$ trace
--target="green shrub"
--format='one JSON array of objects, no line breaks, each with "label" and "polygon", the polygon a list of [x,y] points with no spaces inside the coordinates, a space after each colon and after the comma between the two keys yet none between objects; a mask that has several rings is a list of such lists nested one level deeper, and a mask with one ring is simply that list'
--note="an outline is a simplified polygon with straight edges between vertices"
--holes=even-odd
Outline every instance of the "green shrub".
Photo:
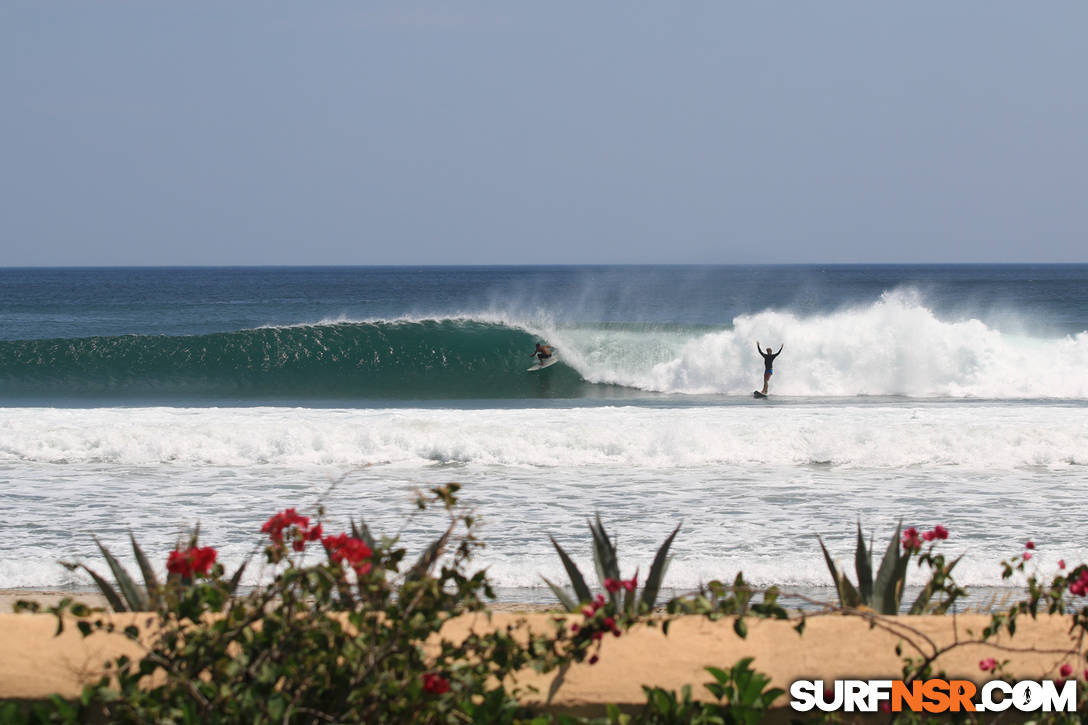
[{"label": "green shrub", "polygon": [[[653,610],[669,562],[668,551],[680,528],[679,524],[658,549],[640,594],[638,590],[638,569],[630,580],[625,580],[621,577],[618,555],[615,543],[605,530],[598,514],[589,524],[592,539],[594,564],[601,586],[605,589],[612,611],[633,616]],[[549,537],[558,554],[571,581],[573,596],[546,578],[542,577],[568,612],[578,612],[595,599],[579,568],[554,538]]]},{"label": "green shrub", "polygon": [[[908,611],[909,614],[944,614],[957,599],[965,593],[955,582],[950,573],[961,557],[947,563],[943,554],[936,553],[934,549],[937,541],[947,538],[949,532],[940,525],[922,534],[912,527],[903,532],[900,522],[890,540],[874,579],[872,565],[872,550],[866,546],[859,521],[857,528],[855,567],[858,583],[856,587],[843,572],[839,572],[820,536],[817,537],[836,590],[841,607],[851,609],[866,608],[881,614],[894,615],[899,613],[909,564],[913,555],[919,553],[918,566],[930,566],[931,576]],[[926,551],[922,552],[923,541],[931,542]],[[936,595],[941,595],[937,601],[932,598]]]},{"label": "green shrub", "polygon": [[[510,722],[524,714],[514,673],[528,666],[542,672],[585,657],[592,640],[591,632],[572,634],[562,621],[548,633],[530,632],[524,622],[494,631],[486,628],[455,642],[440,633],[447,620],[469,612],[487,616],[485,601],[494,596],[484,571],[468,572],[468,565],[479,544],[473,533],[474,518],[456,506],[456,484],[432,490],[427,504],[439,503],[448,511],[449,525],[410,566],[396,538],[375,539],[354,525],[352,534],[325,535],[322,525],[289,509],[270,518],[262,530],[268,537],[265,555],[275,574],[274,581],[243,596],[229,596],[229,585],[209,549],[176,550],[170,557],[171,578],[160,589],[162,604],[143,633],[131,626],[124,634],[147,639],[147,653],[139,659],[117,658],[100,681],[86,689],[71,718],[58,705],[51,715],[63,721],[80,721],[92,717],[116,723],[452,722]],[[114,628],[108,619],[84,606],[67,604],[54,610],[60,626],[71,615],[85,634]],[[307,561],[308,552],[322,547],[321,561]]]}]

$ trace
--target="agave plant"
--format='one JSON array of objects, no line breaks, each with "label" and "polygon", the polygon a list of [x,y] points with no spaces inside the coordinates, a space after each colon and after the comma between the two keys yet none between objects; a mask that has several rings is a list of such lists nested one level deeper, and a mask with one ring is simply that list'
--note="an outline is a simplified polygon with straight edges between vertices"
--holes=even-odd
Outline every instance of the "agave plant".
[{"label": "agave plant", "polygon": [[[596,571],[600,582],[615,609],[632,615],[652,609],[655,605],[662,581],[669,562],[668,551],[680,528],[679,524],[659,547],[640,593],[637,587],[638,569],[631,580],[622,581],[615,541],[606,533],[598,513],[593,521],[588,522],[593,542],[593,555]],[[576,613],[584,605],[591,602],[594,597],[580,569],[553,537],[549,537],[559,556],[570,579],[573,595],[546,578],[542,577],[567,611]]]},{"label": "agave plant", "polygon": [[[900,521],[890,540],[874,579],[872,565],[872,539],[867,549],[859,522],[858,521],[855,566],[858,582],[857,587],[848,579],[845,573],[838,570],[821,538],[817,535],[827,565],[832,576],[841,606],[848,608],[867,608],[881,614],[894,615],[899,613],[908,565],[912,556],[920,546],[906,546],[901,550],[900,545],[903,540]],[[945,613],[962,590],[956,587],[949,574],[961,557],[945,564],[943,555],[934,556],[928,552],[922,555],[920,563],[929,563],[933,569],[930,580],[920,593],[908,611],[908,614]],[[932,602],[932,596],[938,592],[943,592],[947,595],[942,601]]]},{"label": "agave plant", "polygon": [[[91,535],[104,558],[116,582],[116,588],[97,572],[84,563],[59,562],[71,571],[82,569],[89,574],[113,611],[119,612],[130,611],[147,611],[157,609],[162,602],[163,586],[158,580],[152,566],[130,531],[130,539],[134,555],[145,585],[141,588],[125,568],[97,537]],[[229,593],[234,592],[248,563],[248,559],[238,569],[231,578],[229,584]],[[195,548],[199,532],[197,526],[190,539],[190,546]],[[182,584],[190,583],[183,580]]]}]

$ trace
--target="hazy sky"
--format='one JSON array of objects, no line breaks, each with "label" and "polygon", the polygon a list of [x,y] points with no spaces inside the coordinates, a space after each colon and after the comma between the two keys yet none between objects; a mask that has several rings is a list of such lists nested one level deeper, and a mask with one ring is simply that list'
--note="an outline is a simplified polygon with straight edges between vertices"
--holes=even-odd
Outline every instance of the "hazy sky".
[{"label": "hazy sky", "polygon": [[6,0],[0,14],[0,265],[235,264],[682,263],[946,261],[1088,261],[1088,1],[937,0],[918,2],[455,2],[51,2]]}]

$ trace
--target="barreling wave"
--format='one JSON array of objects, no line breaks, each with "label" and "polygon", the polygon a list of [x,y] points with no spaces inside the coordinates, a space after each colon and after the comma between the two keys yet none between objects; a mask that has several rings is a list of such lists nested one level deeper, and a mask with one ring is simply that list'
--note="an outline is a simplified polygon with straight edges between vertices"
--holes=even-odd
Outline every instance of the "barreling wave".
[{"label": "barreling wave", "polygon": [[576,396],[584,383],[574,370],[557,367],[546,378],[525,374],[536,339],[530,332],[503,324],[466,319],[342,322],[262,328],[194,336],[123,336],[0,342],[0,392],[9,395],[39,395],[230,397],[264,400],[282,398],[493,398],[538,396],[543,382],[549,395]]},{"label": "barreling wave", "polygon": [[[942,320],[910,291],[892,291],[870,305],[805,317],[786,310],[772,310],[736,317],[727,328],[672,325],[523,323],[488,316],[319,323],[190,336],[125,336],[0,342],[0,396],[8,398],[68,396],[251,400],[452,399],[623,397],[644,394],[747,395],[762,382],[762,366],[753,344],[785,345],[771,389],[783,396],[857,396],[956,397],[1002,399],[1088,399],[1088,332],[1051,338],[1036,336],[1030,328],[996,328],[977,319]],[[534,341],[542,339],[558,347],[561,362],[542,374],[526,374]]]}]

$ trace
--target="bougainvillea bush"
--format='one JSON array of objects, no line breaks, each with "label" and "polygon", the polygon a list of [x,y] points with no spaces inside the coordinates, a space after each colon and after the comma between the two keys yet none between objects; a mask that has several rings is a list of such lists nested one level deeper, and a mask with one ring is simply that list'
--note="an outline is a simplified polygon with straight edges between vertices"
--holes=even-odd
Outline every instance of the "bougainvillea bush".
[{"label": "bougainvillea bush", "polygon": [[[179,548],[167,556],[168,580],[159,589],[161,605],[142,632],[133,626],[124,633],[147,644],[142,659],[120,658],[110,664],[107,676],[85,691],[80,704],[70,706],[72,720],[97,719],[118,723],[413,722],[504,722],[522,715],[514,673],[527,666],[542,672],[586,657],[596,628],[573,633],[561,622],[548,632],[529,632],[524,623],[451,641],[439,633],[447,619],[476,611],[486,616],[486,600],[494,597],[484,571],[469,572],[468,566],[478,542],[473,534],[473,517],[458,507],[455,483],[420,496],[419,507],[441,505],[449,513],[449,526],[413,561],[395,538],[375,539],[365,525],[330,534],[323,523],[290,509],[276,513],[261,527],[265,557],[275,576],[272,583],[233,597],[213,547]],[[68,605],[59,621],[75,616],[85,634],[112,627],[108,619],[80,605]],[[52,717],[68,720],[59,707]]]}]

